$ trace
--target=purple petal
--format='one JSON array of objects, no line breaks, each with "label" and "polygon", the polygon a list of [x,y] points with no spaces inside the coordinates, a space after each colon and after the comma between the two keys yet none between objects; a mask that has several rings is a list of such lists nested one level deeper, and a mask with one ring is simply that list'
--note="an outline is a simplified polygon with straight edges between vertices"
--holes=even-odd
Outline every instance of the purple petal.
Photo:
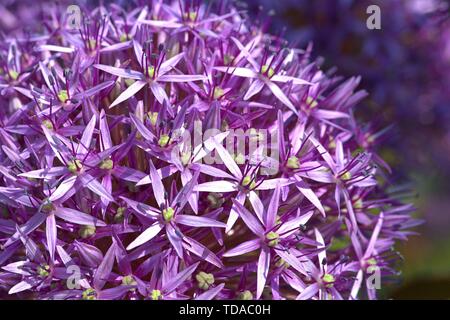
[{"label": "purple petal", "polygon": [[253,233],[259,237],[263,237],[265,233],[263,228],[258,220],[240,203],[234,199],[233,198],[233,202],[236,207],[237,211],[247,226]]},{"label": "purple petal", "polygon": [[244,97],[244,100],[248,100],[252,97],[257,94],[262,90],[264,86],[264,82],[259,79],[255,79],[251,84]]},{"label": "purple petal", "polygon": [[93,66],[93,67],[119,77],[138,80],[142,80],[144,75],[140,72],[134,70],[128,69],[119,68],[106,65],[97,64]]},{"label": "purple petal", "polygon": [[74,209],[59,207],[55,209],[53,213],[58,217],[66,221],[77,224],[81,225],[102,226],[106,226],[106,224],[102,221],[92,216]]},{"label": "purple petal", "polygon": [[142,233],[132,242],[127,246],[127,250],[131,250],[149,241],[155,237],[162,230],[163,226],[158,222],[157,222],[148,228]]},{"label": "purple petal", "polygon": [[300,295],[298,295],[296,299],[299,300],[307,300],[315,296],[316,294],[319,290],[319,285],[316,283],[314,283],[306,288]]},{"label": "purple petal", "polygon": [[211,300],[224,288],[225,284],[223,283],[222,283],[217,286],[213,288],[208,290],[201,294],[197,296],[194,300]]},{"label": "purple petal", "polygon": [[264,287],[266,283],[269,270],[270,260],[270,250],[267,248],[263,247],[260,253],[258,261],[257,272],[257,291],[256,298],[258,299],[261,297]]},{"label": "purple petal", "polygon": [[76,152],[83,155],[87,153],[92,141],[94,129],[95,129],[96,121],[96,117],[94,114],[91,119],[87,125],[84,131],[79,144],[78,145]]},{"label": "purple petal", "polygon": [[175,250],[180,258],[183,258],[183,249],[182,244],[183,246],[183,240],[182,238],[183,236],[179,230],[175,229],[172,225],[168,224],[167,223],[166,229],[166,233],[169,240]]},{"label": "purple petal", "polygon": [[189,278],[194,271],[195,271],[199,264],[199,262],[196,263],[191,265],[176,275],[163,287],[163,291],[165,294],[169,294],[179,286],[188,278]]},{"label": "purple petal", "polygon": [[200,184],[194,187],[195,192],[196,191],[203,192],[230,192],[237,191],[238,189],[236,185],[236,183],[223,180],[221,181],[213,181]]},{"label": "purple petal", "polygon": [[57,237],[57,229],[56,225],[55,216],[54,214],[49,214],[46,219],[46,234],[47,244],[50,256],[50,257],[52,264],[55,260],[55,253]]},{"label": "purple petal", "polygon": [[151,141],[155,140],[156,138],[145,126],[139,118],[137,117],[132,113],[130,113],[130,119],[131,121],[139,132],[146,140]]},{"label": "purple petal", "polygon": [[184,214],[183,215],[179,215],[175,218],[177,223],[189,226],[196,227],[211,227],[226,228],[226,224],[222,222],[216,221],[216,220],[204,217],[188,215]]},{"label": "purple petal", "polygon": [[141,90],[147,83],[143,81],[138,80],[131,85],[124,91],[120,94],[110,106],[109,108],[112,108],[121,103],[127,100]]},{"label": "purple petal", "polygon": [[267,211],[266,219],[265,220],[265,224],[266,228],[272,228],[275,224],[278,212],[280,196],[280,187],[281,186],[277,185],[274,191],[270,202]]},{"label": "purple petal", "polygon": [[114,241],[109,248],[102,261],[98,268],[96,270],[94,274],[93,284],[95,289],[98,290],[102,289],[104,285],[105,285],[110,274],[111,273],[115,258],[116,245]]},{"label": "purple petal", "polygon": [[260,248],[261,246],[261,240],[259,239],[255,239],[247,241],[246,241],[240,244],[234,248],[229,250],[223,254],[223,257],[230,257],[242,255],[256,250]]},{"label": "purple petal", "polygon": [[220,259],[211,251],[203,245],[195,240],[189,237],[185,237],[184,239],[183,246],[185,249],[193,253],[202,259],[218,267],[218,268],[222,268],[224,267]]},{"label": "purple petal", "polygon": [[111,194],[104,188],[100,182],[99,182],[93,177],[86,173],[79,175],[79,178],[82,183],[84,187],[86,187],[96,194],[102,198],[104,198],[112,202],[114,202],[115,201]]},{"label": "purple petal", "polygon": [[164,205],[165,201],[165,190],[160,177],[151,159],[149,162],[150,170],[150,175],[152,183],[152,187],[153,191],[156,201],[160,207],[160,208]]},{"label": "purple petal", "polygon": [[152,92],[159,103],[163,104],[165,102],[163,101],[168,101],[169,99],[166,92],[162,86],[156,82],[152,81],[149,86]]}]

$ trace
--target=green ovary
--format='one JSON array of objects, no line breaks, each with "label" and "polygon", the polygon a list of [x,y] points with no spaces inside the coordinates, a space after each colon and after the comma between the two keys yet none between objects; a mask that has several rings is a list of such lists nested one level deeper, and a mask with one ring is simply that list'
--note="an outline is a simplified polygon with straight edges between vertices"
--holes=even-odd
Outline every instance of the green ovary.
[{"label": "green ovary", "polygon": [[256,186],[256,184],[253,179],[249,176],[245,176],[243,180],[242,181],[242,186],[247,187],[251,188],[249,189],[254,189]]},{"label": "green ovary", "polygon": [[79,231],[79,234],[82,239],[88,238],[94,235],[96,231],[96,227],[95,226],[87,225],[86,226],[82,226]]},{"label": "green ovary", "polygon": [[279,235],[276,233],[272,231],[273,232],[269,232],[266,236],[267,241],[268,239],[268,245],[271,247],[273,247],[279,244]]},{"label": "green ovary", "polygon": [[174,215],[174,209],[170,207],[168,208],[163,210],[162,213],[163,217],[166,222],[170,222],[172,219]]},{"label": "green ovary", "polygon": [[267,65],[263,65],[261,71],[263,74],[267,74],[267,75],[270,79],[275,73],[274,69],[270,67]]},{"label": "green ovary", "polygon": [[215,279],[214,278],[213,274],[208,273],[201,271],[203,272],[199,272],[195,277],[197,281],[199,289],[208,290],[211,285],[214,284]]},{"label": "green ovary", "polygon": [[163,296],[160,290],[152,290],[151,295],[152,300],[162,300],[163,298]]},{"label": "green ovary", "polygon": [[100,165],[100,169],[109,170],[113,169],[114,163],[111,159],[107,159],[103,161],[102,161]]},{"label": "green ovary", "polygon": [[83,166],[80,160],[76,159],[77,160],[70,161],[67,166],[68,170],[72,173],[74,174],[81,170]]},{"label": "green ovary", "polygon": [[58,93],[58,98],[61,103],[65,103],[68,99],[68,91],[66,90],[60,90]]},{"label": "green ovary", "polygon": [[158,142],[158,143],[160,147],[165,147],[169,144],[170,138],[168,135],[164,134],[162,135],[161,136]]},{"label": "green ovary", "polygon": [[296,169],[300,168],[300,163],[298,158],[294,156],[290,156],[292,157],[289,157],[287,163],[287,167],[291,169]]},{"label": "green ovary", "polygon": [[85,300],[96,300],[96,291],[94,289],[90,288],[89,288],[84,291],[83,291],[82,295],[82,299]]}]

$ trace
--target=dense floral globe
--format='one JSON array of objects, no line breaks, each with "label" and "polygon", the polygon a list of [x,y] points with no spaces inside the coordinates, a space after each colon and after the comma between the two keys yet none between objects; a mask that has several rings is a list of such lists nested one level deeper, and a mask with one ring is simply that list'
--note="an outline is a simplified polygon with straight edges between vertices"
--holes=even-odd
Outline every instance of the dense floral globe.
[{"label": "dense floral globe", "polygon": [[404,202],[386,181],[387,165],[373,152],[378,136],[365,131],[352,113],[367,93],[357,90],[360,78],[343,79],[323,71],[319,62],[310,60],[311,48],[295,49],[279,36],[268,35],[228,3],[206,5],[198,1],[157,1],[150,6],[128,4],[126,10],[116,4],[91,8],[49,6],[38,31],[12,30],[1,46],[0,173],[0,293],[19,298],[56,299],[374,299],[378,290],[397,273],[398,255],[393,247],[397,240],[405,240],[418,221],[411,218],[412,205]]},{"label": "dense floral globe", "polygon": [[[411,177],[411,171],[425,168],[426,175],[441,176],[442,172],[450,172],[449,144],[450,138],[450,102],[449,80],[450,60],[449,50],[450,42],[449,31],[450,19],[449,2],[445,0],[287,0],[280,1],[261,0],[253,0],[240,3],[244,7],[248,7],[250,13],[259,12],[256,17],[262,21],[270,21],[266,28],[275,31],[285,29],[286,37],[302,44],[312,41],[315,49],[313,54],[323,56],[327,66],[335,66],[341,75],[362,75],[364,88],[371,94],[360,106],[359,116],[371,120],[371,130],[378,131],[384,128],[388,128],[385,132],[386,141],[380,151],[396,167],[395,178]],[[366,22],[370,15],[366,10],[374,4],[380,8],[380,30],[367,29]],[[442,181],[441,185],[448,187],[447,181]],[[263,13],[271,13],[270,17],[266,17]]]}]

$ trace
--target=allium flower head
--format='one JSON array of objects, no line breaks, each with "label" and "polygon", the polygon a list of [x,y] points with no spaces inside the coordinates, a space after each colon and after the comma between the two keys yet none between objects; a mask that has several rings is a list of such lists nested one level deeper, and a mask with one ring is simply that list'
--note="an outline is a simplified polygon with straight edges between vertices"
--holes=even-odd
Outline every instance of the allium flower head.
[{"label": "allium flower head", "polygon": [[0,289],[17,297],[41,299],[341,299],[376,298],[376,288],[368,280],[374,268],[382,280],[397,273],[394,266],[398,257],[393,249],[396,240],[405,240],[417,222],[409,217],[414,208],[386,190],[384,162],[364,142],[361,125],[352,113],[367,93],[357,90],[360,78],[341,79],[324,72],[318,62],[310,60],[311,48],[295,49],[284,39],[264,33],[261,27],[246,20],[242,12],[227,4],[204,5],[201,1],[158,1],[149,6],[132,5],[122,8],[115,4],[82,10],[81,25],[73,29],[63,7],[51,6],[41,22],[46,27],[32,34],[7,37],[0,47],[1,64],[0,129]]}]

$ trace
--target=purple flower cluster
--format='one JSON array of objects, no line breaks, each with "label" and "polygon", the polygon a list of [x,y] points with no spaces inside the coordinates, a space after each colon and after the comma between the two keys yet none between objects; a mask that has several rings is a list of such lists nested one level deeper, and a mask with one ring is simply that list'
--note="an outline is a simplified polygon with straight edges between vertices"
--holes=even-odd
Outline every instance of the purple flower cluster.
[{"label": "purple flower cluster", "polygon": [[[242,2],[250,8],[249,13],[258,12],[257,7],[262,6],[261,13],[257,15],[262,22],[268,20],[265,14],[274,10],[275,14],[269,18],[271,29],[278,30],[286,28],[286,38],[304,43],[313,42],[318,54],[323,55],[329,65],[335,65],[342,75],[362,75],[364,87],[370,94],[370,98],[363,102],[364,112],[360,111],[360,115],[372,120],[372,128],[390,127],[388,146],[382,147],[401,176],[410,178],[412,170],[427,167],[426,172],[433,172],[436,167],[440,168],[438,175],[450,172],[450,160],[448,151],[450,147],[450,115],[449,72],[450,68],[449,49],[449,32],[450,18],[448,1],[442,0],[287,0],[280,1],[260,0]],[[381,12],[381,30],[371,30],[367,28],[366,21],[369,16],[366,11],[370,5],[378,5]]]},{"label": "purple flower cluster", "polygon": [[322,71],[318,62],[310,60],[311,48],[295,49],[280,37],[263,33],[260,26],[249,23],[237,9],[224,2],[208,6],[199,1],[158,1],[153,1],[151,7],[138,5],[126,10],[115,4],[82,11],[77,28],[63,7],[52,7],[44,14],[43,29],[39,34],[26,33],[5,39],[0,48],[0,107],[0,289],[17,298],[50,299],[375,299],[377,288],[392,276],[396,276],[399,257],[393,247],[397,240],[405,240],[417,222],[409,216],[415,209],[399,197],[385,181],[386,165],[372,150],[380,135],[368,133],[353,116],[354,109],[367,93],[356,90],[360,78],[341,79]]}]

